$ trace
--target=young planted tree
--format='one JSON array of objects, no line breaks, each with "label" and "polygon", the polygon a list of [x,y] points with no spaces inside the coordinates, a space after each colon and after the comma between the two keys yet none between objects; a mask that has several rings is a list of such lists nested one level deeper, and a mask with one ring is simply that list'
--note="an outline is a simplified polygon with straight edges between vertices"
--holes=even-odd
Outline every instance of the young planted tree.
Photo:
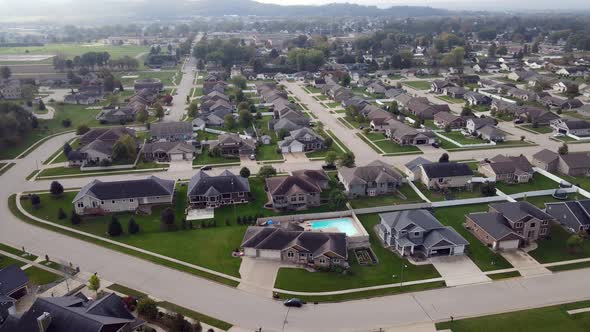
[{"label": "young planted tree", "polygon": [[334,151],[330,151],[326,153],[325,160],[326,165],[333,166],[337,160],[338,158],[338,154]]},{"label": "young planted tree", "polygon": [[246,178],[250,177],[251,173],[249,169],[247,167],[243,167],[240,171],[240,176]]},{"label": "young planted tree", "polygon": [[561,155],[565,155],[568,154],[569,150],[569,148],[567,144],[565,143],[563,143],[561,147],[558,149],[558,153]]},{"label": "young planted tree", "polygon": [[158,316],[158,312],[157,303],[153,300],[148,297],[143,297],[138,303],[137,308],[138,314],[148,319],[149,320],[153,320]]},{"label": "young planted tree", "polygon": [[269,165],[265,165],[260,168],[258,173],[258,177],[265,178],[271,177],[276,175],[277,173],[276,169],[273,167]]},{"label": "young planted tree", "polygon": [[64,191],[64,189],[62,185],[58,182],[57,181],[53,181],[50,186],[50,192],[54,197],[58,197],[62,195]]},{"label": "young planted tree", "polygon": [[162,211],[161,216],[161,229],[166,230],[174,230],[175,228],[175,216],[174,212],[171,208],[167,208]]},{"label": "young planted tree", "polygon": [[61,220],[66,219],[67,217],[66,213],[64,212],[63,208],[60,207],[58,211],[58,219]]},{"label": "young planted tree", "polygon": [[346,152],[342,154],[339,159],[340,166],[349,167],[354,167],[355,163],[355,155],[351,152]]},{"label": "young planted tree", "polygon": [[583,239],[580,235],[576,234],[572,234],[568,239],[567,238],[566,245],[568,249],[571,253],[578,253],[581,249],[583,245]]},{"label": "young planted tree", "polygon": [[113,237],[115,237],[120,236],[123,232],[122,226],[115,215],[113,215],[109,224],[108,229],[108,234]]},{"label": "young planted tree", "polygon": [[131,234],[137,234],[140,230],[140,228],[136,221],[132,218],[131,218],[128,223],[128,233]]},{"label": "young planted tree", "polygon": [[77,225],[81,223],[81,217],[74,211],[72,211],[71,215],[70,220],[73,225]]},{"label": "young planted tree", "polygon": [[439,159],[439,162],[442,163],[448,163],[449,161],[449,155],[447,153],[443,153]]},{"label": "young planted tree", "polygon": [[30,197],[31,203],[34,208],[37,209],[39,208],[41,204],[41,200],[40,196],[36,195],[37,194],[32,194]]},{"label": "young planted tree", "polygon": [[87,125],[83,124],[82,124],[78,126],[76,132],[77,135],[83,135],[87,133],[90,129]]},{"label": "young planted tree", "polygon": [[89,290],[94,291],[97,296],[98,291],[100,288],[101,283],[100,279],[97,275],[96,273],[89,278],[88,282],[88,286],[87,286]]}]

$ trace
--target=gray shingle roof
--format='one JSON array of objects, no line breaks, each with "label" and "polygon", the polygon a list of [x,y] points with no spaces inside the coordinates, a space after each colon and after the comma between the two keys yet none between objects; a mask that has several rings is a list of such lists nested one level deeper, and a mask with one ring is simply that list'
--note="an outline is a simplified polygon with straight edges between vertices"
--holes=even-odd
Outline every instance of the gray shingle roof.
[{"label": "gray shingle roof", "polygon": [[29,280],[26,274],[21,269],[18,265],[10,265],[0,270],[0,295],[4,295],[8,296],[17,290],[21,288],[27,284]]},{"label": "gray shingle roof", "polygon": [[550,220],[554,218],[532,204],[528,202],[524,201],[519,202],[510,202],[496,203],[490,204],[490,208],[491,208],[504,215],[505,218],[509,220],[514,222],[532,217],[536,218],[540,220]]},{"label": "gray shingle roof", "polygon": [[184,134],[192,135],[192,128],[191,123],[182,121],[183,122],[160,122],[151,124],[150,129],[150,135],[158,137],[164,136]]},{"label": "gray shingle roof", "polygon": [[103,182],[99,180],[92,181],[81,189],[74,199],[75,202],[87,195],[94,197],[100,200],[135,198],[145,197],[166,196],[174,194],[175,181],[161,179],[151,175],[148,179]]},{"label": "gray shingle roof", "polygon": [[473,172],[470,168],[468,164],[464,163],[448,162],[444,163],[436,162],[438,163],[425,164],[421,165],[424,171],[429,178],[455,177],[458,176],[473,176]]},{"label": "gray shingle roof", "polygon": [[467,215],[471,220],[496,240],[500,240],[509,235],[512,235],[517,237],[522,238],[521,236],[516,233],[510,228],[505,224],[502,214],[494,212],[484,212],[480,213],[474,213]]},{"label": "gray shingle roof", "polygon": [[400,174],[389,165],[380,161],[375,161],[364,167],[346,168],[341,168],[339,171],[340,175],[349,183],[354,184],[364,184],[372,182],[401,181],[402,175]]},{"label": "gray shingle roof", "polygon": [[245,192],[250,192],[250,186],[247,179],[237,175],[232,174],[231,172],[227,170],[217,176],[210,176],[200,169],[191,179],[188,189],[188,196],[202,196],[217,195],[226,193]]}]

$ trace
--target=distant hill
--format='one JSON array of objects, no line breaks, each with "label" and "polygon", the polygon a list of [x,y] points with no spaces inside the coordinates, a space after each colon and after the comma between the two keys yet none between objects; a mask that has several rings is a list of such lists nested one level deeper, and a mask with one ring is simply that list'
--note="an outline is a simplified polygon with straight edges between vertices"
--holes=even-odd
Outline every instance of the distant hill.
[{"label": "distant hill", "polygon": [[407,17],[436,16],[444,16],[452,14],[451,11],[429,7],[411,6],[393,6],[389,8],[383,9],[373,6],[367,6],[345,3],[342,4],[338,3],[316,6],[295,5],[287,6],[272,4],[262,3],[251,0],[199,0],[189,6],[191,14],[206,16],[236,15],[243,16],[251,15],[262,16],[384,16]]}]

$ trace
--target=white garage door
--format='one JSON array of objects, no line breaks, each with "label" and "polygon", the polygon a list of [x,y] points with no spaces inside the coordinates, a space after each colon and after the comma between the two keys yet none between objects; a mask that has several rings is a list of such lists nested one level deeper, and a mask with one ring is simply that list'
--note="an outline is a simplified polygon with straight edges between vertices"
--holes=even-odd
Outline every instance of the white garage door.
[{"label": "white garage door", "polygon": [[278,250],[258,250],[257,257],[268,259],[280,259],[281,257],[281,252]]},{"label": "white garage door", "polygon": [[519,240],[510,240],[506,241],[501,241],[498,243],[499,249],[506,250],[518,249],[519,244]]},{"label": "white garage door", "polygon": [[183,154],[179,153],[180,154],[172,154],[171,156],[171,160],[176,161],[183,160]]}]

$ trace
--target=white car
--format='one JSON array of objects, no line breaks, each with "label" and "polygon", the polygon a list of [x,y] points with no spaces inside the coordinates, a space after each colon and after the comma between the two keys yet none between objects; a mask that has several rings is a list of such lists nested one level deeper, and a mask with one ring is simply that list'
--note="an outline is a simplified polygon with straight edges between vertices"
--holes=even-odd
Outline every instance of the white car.
[{"label": "white car", "polygon": [[170,115],[171,111],[170,108],[167,108],[165,111],[165,115]]},{"label": "white car", "polygon": [[566,135],[562,133],[556,133],[552,136],[557,137],[563,137]]}]

